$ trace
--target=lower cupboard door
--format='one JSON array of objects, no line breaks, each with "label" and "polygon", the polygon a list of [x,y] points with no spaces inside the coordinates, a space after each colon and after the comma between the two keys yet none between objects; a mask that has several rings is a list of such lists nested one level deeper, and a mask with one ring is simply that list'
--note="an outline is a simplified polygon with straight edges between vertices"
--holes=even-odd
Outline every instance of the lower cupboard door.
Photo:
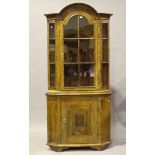
[{"label": "lower cupboard door", "polygon": [[65,144],[83,144],[81,143],[90,144],[97,143],[97,139],[98,139],[97,135],[98,131],[97,114],[97,98],[93,97],[63,97],[61,100],[61,133],[62,143]]}]

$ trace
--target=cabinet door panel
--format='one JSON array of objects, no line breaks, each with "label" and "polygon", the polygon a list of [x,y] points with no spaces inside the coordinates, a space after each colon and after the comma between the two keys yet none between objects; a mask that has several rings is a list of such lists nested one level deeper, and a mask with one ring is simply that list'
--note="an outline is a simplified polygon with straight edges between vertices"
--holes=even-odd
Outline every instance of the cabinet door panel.
[{"label": "cabinet door panel", "polygon": [[93,143],[97,142],[97,133],[98,129],[97,124],[97,99],[92,97],[88,97],[82,98],[84,97],[79,97],[69,98],[63,97],[62,100],[61,104],[62,106],[61,111],[62,109],[62,142],[65,143],[72,143],[76,144],[81,143]]}]

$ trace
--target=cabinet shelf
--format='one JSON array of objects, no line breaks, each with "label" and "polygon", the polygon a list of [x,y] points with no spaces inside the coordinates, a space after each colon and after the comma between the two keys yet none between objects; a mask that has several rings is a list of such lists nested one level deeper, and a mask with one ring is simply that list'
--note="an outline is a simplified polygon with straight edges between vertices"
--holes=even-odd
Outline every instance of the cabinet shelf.
[{"label": "cabinet shelf", "polygon": [[94,64],[96,62],[64,62],[64,64]]},{"label": "cabinet shelf", "polygon": [[49,38],[49,40],[55,40],[55,38]]},{"label": "cabinet shelf", "polygon": [[64,40],[86,40],[90,39],[91,40],[95,38],[64,38]]},{"label": "cabinet shelf", "polygon": [[109,62],[101,62],[104,64],[109,64]]},{"label": "cabinet shelf", "polygon": [[102,38],[103,39],[107,40],[109,38],[104,38],[106,37]]}]

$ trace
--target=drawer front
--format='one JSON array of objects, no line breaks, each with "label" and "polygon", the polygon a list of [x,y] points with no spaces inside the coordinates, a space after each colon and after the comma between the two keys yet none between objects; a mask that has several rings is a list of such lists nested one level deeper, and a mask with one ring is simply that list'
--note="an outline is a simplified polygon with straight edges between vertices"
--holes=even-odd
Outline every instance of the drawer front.
[{"label": "drawer front", "polygon": [[98,134],[97,117],[97,97],[93,96],[87,97],[79,96],[75,96],[73,97],[61,97],[61,130],[62,136],[61,134],[62,139],[62,143],[70,144],[70,143],[74,144],[89,143],[96,143],[98,138]]}]

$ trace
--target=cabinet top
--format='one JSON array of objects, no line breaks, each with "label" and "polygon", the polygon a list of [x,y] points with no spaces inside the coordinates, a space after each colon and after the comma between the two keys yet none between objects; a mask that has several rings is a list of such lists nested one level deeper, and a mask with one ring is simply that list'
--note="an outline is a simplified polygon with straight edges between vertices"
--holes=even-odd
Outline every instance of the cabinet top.
[{"label": "cabinet top", "polygon": [[98,19],[102,18],[100,19],[109,19],[112,14],[106,13],[98,13],[94,8],[89,5],[82,3],[74,3],[72,4],[71,4],[63,8],[59,13],[46,14],[44,15],[48,18],[46,19],[61,19],[59,20],[63,19],[62,20],[70,13],[81,11],[86,12],[92,15],[93,17],[94,15],[94,18]]}]

